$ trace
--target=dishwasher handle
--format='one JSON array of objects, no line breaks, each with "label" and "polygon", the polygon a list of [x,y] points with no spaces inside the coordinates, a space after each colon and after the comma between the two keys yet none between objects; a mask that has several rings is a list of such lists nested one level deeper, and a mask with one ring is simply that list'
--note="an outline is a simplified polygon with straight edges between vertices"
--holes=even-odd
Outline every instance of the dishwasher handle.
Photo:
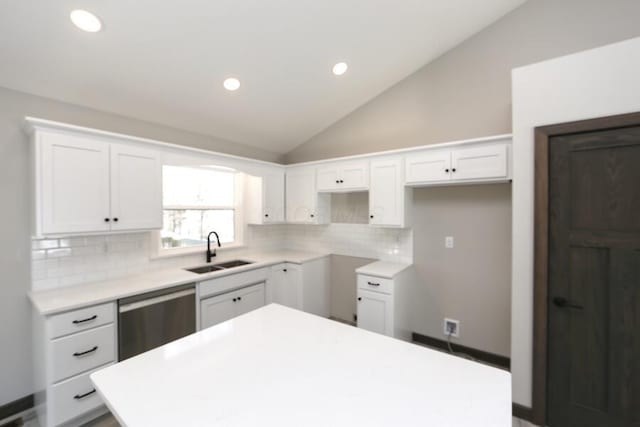
[{"label": "dishwasher handle", "polygon": [[141,301],[132,302],[127,304],[123,304],[119,306],[119,312],[123,313],[137,309],[160,303],[190,295],[195,295],[195,289],[193,288],[183,290],[146,299]]}]

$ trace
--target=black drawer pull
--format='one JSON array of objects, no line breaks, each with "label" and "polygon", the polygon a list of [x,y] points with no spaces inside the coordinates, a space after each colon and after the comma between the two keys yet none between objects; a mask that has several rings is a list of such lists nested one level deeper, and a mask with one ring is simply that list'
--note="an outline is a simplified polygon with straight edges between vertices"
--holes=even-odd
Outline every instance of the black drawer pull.
[{"label": "black drawer pull", "polygon": [[98,346],[94,346],[94,347],[86,351],[82,352],[77,352],[73,353],[73,356],[79,357],[82,356],[95,352],[98,348]]},{"label": "black drawer pull", "polygon": [[367,282],[368,285],[373,286],[380,286],[380,283]]},{"label": "black drawer pull", "polygon": [[97,319],[98,316],[96,315],[94,315],[90,317],[85,319],[77,320],[73,320],[72,323],[75,324],[80,324],[91,321]]},{"label": "black drawer pull", "polygon": [[553,298],[553,304],[560,308],[565,308],[581,310],[584,308],[582,306],[570,303],[566,298],[560,297],[557,297]]},{"label": "black drawer pull", "polygon": [[95,393],[96,393],[96,389],[92,389],[92,390],[86,393],[82,394],[78,394],[73,397],[75,399],[79,400],[89,396]]}]

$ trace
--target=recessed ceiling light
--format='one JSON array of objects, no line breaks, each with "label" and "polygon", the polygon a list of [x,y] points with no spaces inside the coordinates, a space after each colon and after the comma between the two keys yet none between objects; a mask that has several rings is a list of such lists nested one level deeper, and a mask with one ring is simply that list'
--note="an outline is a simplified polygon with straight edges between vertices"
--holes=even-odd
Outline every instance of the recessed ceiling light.
[{"label": "recessed ceiling light", "polygon": [[90,32],[97,32],[101,30],[102,24],[98,17],[91,13],[87,11],[83,10],[73,10],[70,14],[70,18],[73,23],[79,28],[85,31]]},{"label": "recessed ceiling light", "polygon": [[240,88],[240,83],[238,79],[234,78],[228,78],[224,80],[223,84],[224,88],[230,91],[234,91]]},{"label": "recessed ceiling light", "polygon": [[348,65],[346,63],[342,62],[341,62],[334,65],[332,70],[334,75],[335,75],[339,76],[344,74],[347,70],[348,69]]}]

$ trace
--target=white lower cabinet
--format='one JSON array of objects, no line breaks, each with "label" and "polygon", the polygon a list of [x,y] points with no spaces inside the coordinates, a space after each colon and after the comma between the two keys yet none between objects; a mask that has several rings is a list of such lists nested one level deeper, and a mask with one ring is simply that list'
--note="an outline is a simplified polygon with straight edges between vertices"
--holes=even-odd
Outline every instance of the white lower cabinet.
[{"label": "white lower cabinet", "polygon": [[109,364],[86,373],[61,382],[52,386],[50,399],[52,403],[52,409],[51,418],[54,425],[59,425],[71,420],[79,414],[89,413],[94,410],[100,408],[103,404],[94,387],[89,378],[90,374],[111,364]]},{"label": "white lower cabinet", "polygon": [[330,312],[329,303],[330,296],[329,271],[329,257],[325,257],[299,264],[291,263],[283,263],[272,267],[268,283],[270,291],[270,301],[276,303],[324,317],[329,317]]},{"label": "white lower cabinet", "polygon": [[384,278],[362,274],[357,274],[357,326],[363,329],[389,336],[409,341],[411,340],[411,329],[409,324],[410,300],[412,286],[415,281],[414,269],[410,267],[391,278]]},{"label": "white lower cabinet", "polygon": [[386,335],[393,336],[393,296],[359,289],[357,299],[358,297],[357,311],[358,327],[374,332]]},{"label": "white lower cabinet", "polygon": [[35,406],[40,426],[45,427],[82,425],[102,412],[106,412],[106,408],[90,382],[89,375],[93,372],[116,362],[116,330],[115,326],[116,310],[115,302],[100,305],[48,316],[44,316],[34,313],[33,325],[34,333],[34,352]]},{"label": "white lower cabinet", "polygon": [[261,307],[265,305],[265,282],[261,283],[237,290],[201,300],[200,307],[201,324],[201,329],[207,328],[223,322]]}]

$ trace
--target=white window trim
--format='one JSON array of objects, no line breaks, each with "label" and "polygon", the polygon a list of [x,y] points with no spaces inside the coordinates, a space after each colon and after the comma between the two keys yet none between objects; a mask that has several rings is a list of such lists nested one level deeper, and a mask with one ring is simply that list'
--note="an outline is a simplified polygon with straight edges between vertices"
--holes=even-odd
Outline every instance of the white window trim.
[{"label": "white window trim", "polygon": [[[245,177],[244,173],[236,172],[234,186],[235,191],[234,198],[234,206],[193,206],[193,209],[233,209],[235,213],[234,218],[234,233],[235,239],[233,243],[224,244],[220,247],[212,242],[212,248],[216,248],[216,252],[222,252],[246,247],[244,240],[246,227],[243,206],[243,192]],[[150,246],[151,250],[150,259],[158,259],[192,255],[206,252],[206,244],[194,246],[163,249],[161,241],[161,230],[155,230],[151,232],[151,242]],[[163,204],[162,209],[188,209],[191,207],[184,205],[177,206],[171,205],[165,207]]]}]

